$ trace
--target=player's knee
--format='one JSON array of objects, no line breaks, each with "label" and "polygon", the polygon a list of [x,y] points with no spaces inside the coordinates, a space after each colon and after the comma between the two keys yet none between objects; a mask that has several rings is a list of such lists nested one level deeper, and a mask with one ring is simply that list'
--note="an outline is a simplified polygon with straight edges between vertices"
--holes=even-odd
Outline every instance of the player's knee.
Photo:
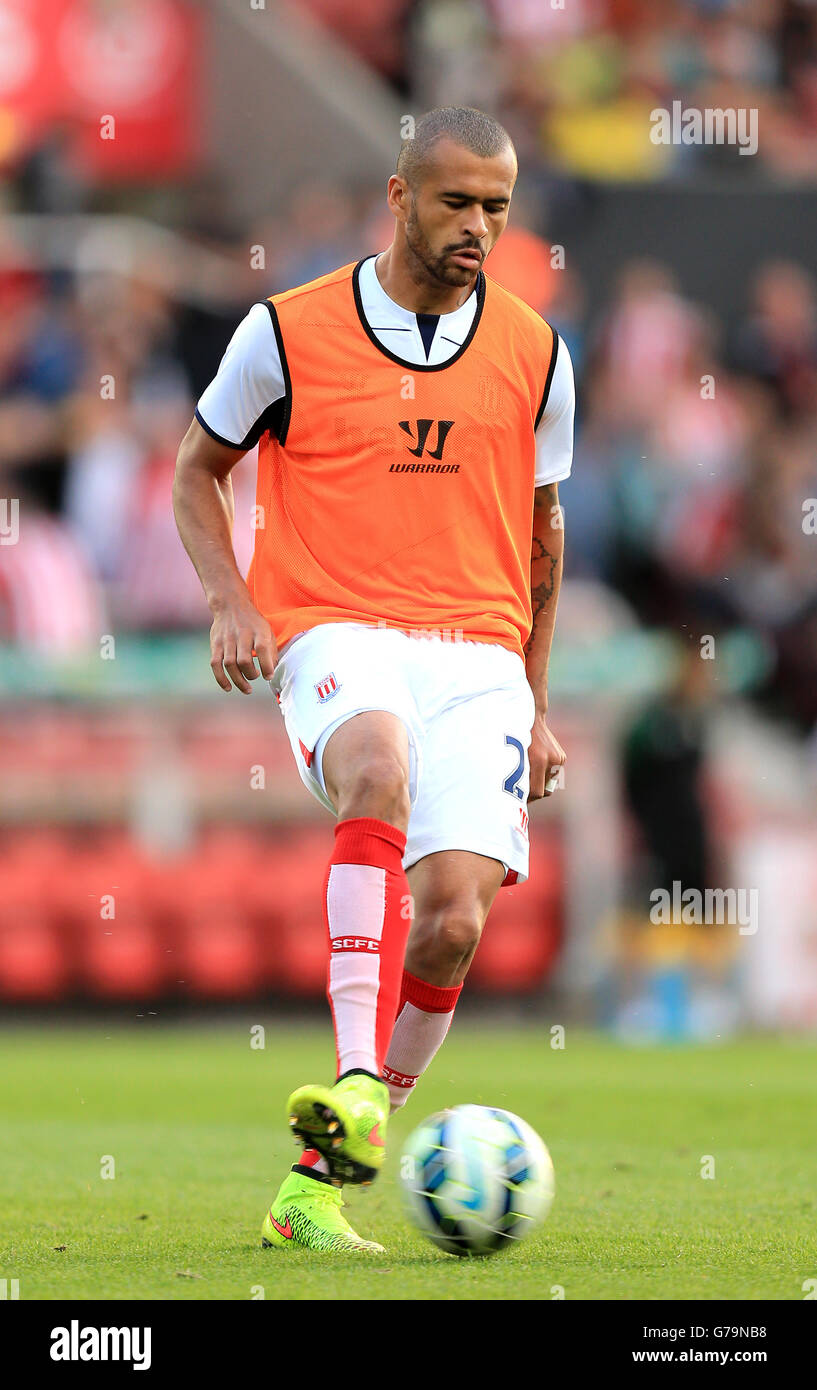
[{"label": "player's knee", "polygon": [[455,972],[469,963],[479,942],[482,926],[480,916],[475,908],[457,904],[436,910],[432,916],[415,923],[412,938],[413,953],[420,954],[434,971],[449,969]]},{"label": "player's knee", "polygon": [[341,791],[338,815],[340,819],[357,816],[369,816],[385,820],[404,829],[407,825],[410,811],[410,800],[408,774],[399,759],[388,753],[370,755],[350,772]]}]

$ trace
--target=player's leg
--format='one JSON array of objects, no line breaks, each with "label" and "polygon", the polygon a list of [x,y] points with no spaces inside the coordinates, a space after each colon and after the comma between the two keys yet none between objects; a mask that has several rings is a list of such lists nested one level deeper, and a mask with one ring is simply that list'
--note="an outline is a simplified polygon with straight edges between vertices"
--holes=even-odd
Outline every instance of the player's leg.
[{"label": "player's leg", "polygon": [[529,783],[528,749],[533,718],[533,698],[521,660],[503,649],[465,644],[448,647],[441,643],[434,660],[447,662],[448,702],[428,720],[423,745],[423,766],[411,819],[406,858],[414,906],[414,921],[408,945],[399,1012],[384,1068],[393,1110],[403,1105],[447,1034],[464,979],[492,903],[509,869],[508,883],[525,880],[528,871],[527,802]]},{"label": "player's leg", "polygon": [[390,1097],[380,1076],[398,1005],[407,932],[410,922],[410,892],[402,864],[409,813],[408,734],[399,717],[383,711],[369,711],[351,717],[329,736],[321,761],[325,788],[338,812],[334,849],[324,881],[323,903],[330,950],[328,992],[335,1028],[338,1078],[334,1086],[315,1084],[299,1087],[288,1101],[291,1128],[308,1147],[282,1186],[265,1220],[262,1235],[266,1245],[286,1246],[290,1241],[328,1252],[382,1250],[378,1245],[360,1239],[342,1214],[338,1181],[370,1181],[382,1164]]},{"label": "player's leg", "polygon": [[413,902],[414,918],[407,947],[398,1013],[383,1071],[390,1092],[392,1112],[402,1106],[439,1049],[449,1029],[464,980],[476,950],[487,916],[505,875],[505,865],[492,858],[465,851],[452,850],[429,854],[411,867],[407,875]]},{"label": "player's leg", "polygon": [[326,791],[336,809],[335,848],[327,870],[323,900],[330,955],[327,991],[334,1021],[337,1056],[337,1081],[333,1087],[315,1084],[299,1087],[289,1099],[290,1128],[308,1145],[302,1163],[339,1181],[370,1182],[382,1164],[389,1102],[381,1074],[398,1007],[406,942],[411,915],[409,886],[402,865],[410,807],[409,784],[409,737],[404,723],[392,713],[369,710],[349,718],[331,734],[322,753],[322,773]]},{"label": "player's leg", "polygon": [[505,865],[496,859],[467,851],[451,850],[427,855],[410,868],[407,875],[414,904],[414,918],[405,954],[405,967],[408,972],[438,988],[456,988],[462,985],[474,955],[488,914],[506,873]]},{"label": "player's leg", "polygon": [[263,1226],[264,1244],[286,1246],[292,1242],[323,1250],[380,1249],[357,1237],[340,1211],[339,1180],[370,1180],[382,1163],[389,1096],[379,1075],[398,1004],[405,943],[410,922],[410,893],[402,865],[411,794],[416,786],[418,752],[413,703],[401,682],[393,657],[397,634],[337,624],[313,630],[297,641],[280,662],[273,682],[301,778],[316,798],[338,815],[333,851],[324,882],[323,902],[329,952],[328,993],[334,1016],[338,1060],[337,1083],[297,1088],[287,1106],[306,1148],[274,1200]]},{"label": "player's leg", "polygon": [[[505,874],[505,865],[494,859],[465,851],[445,851],[428,855],[412,866],[407,876],[415,914],[406,951],[399,1010],[388,1051],[388,1063],[383,1068],[394,1110],[404,1103],[417,1078],[430,1063],[445,1038],[464,979],[476,949],[485,920]],[[284,1184],[265,1221],[263,1234],[266,1244],[284,1246],[292,1240],[327,1252],[380,1251],[383,1247],[360,1239],[342,1216],[340,1192],[331,1185],[327,1167],[316,1150],[306,1152]],[[334,1093],[327,1088],[325,1098],[331,1103]]]}]

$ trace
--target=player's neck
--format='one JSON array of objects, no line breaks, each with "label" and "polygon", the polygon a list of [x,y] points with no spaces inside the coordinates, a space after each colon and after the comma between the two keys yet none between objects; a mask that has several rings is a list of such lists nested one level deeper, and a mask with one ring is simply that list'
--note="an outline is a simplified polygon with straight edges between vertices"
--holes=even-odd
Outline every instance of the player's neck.
[{"label": "player's neck", "polygon": [[394,244],[375,260],[375,272],[382,288],[388,297],[403,308],[415,313],[440,315],[452,312],[464,304],[472,293],[478,277],[477,273],[464,287],[449,286],[422,279],[399,253],[399,248]]}]

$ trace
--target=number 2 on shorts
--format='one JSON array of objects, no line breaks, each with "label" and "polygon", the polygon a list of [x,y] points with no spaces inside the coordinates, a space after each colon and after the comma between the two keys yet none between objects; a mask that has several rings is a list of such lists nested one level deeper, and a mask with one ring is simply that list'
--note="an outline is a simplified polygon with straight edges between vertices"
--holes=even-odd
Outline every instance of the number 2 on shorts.
[{"label": "number 2 on shorts", "polygon": [[522,800],[524,796],[523,790],[518,784],[524,769],[525,752],[522,743],[513,736],[505,734],[505,744],[514,747],[518,754],[518,760],[512,772],[504,779],[503,786],[504,790]]}]

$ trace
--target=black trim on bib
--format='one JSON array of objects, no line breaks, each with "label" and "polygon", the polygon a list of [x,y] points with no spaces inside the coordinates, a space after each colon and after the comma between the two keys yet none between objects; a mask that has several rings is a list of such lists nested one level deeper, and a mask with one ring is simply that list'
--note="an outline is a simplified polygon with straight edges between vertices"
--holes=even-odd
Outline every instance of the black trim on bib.
[{"label": "black trim on bib", "polygon": [[534,423],[534,430],[538,427],[544,412],[548,399],[558,354],[559,336],[555,329],[551,329],[553,336],[553,341],[552,352],[542,397]]},{"label": "black trim on bib", "polygon": [[247,451],[255,446],[267,430],[278,435],[285,407],[285,397],[282,396],[265,409],[243,440],[239,443],[228,440],[213,430],[196,407],[195,417],[206,432],[219,443],[235,450]]},{"label": "black trim on bib", "polygon": [[[292,413],[292,382],[277,310],[270,300],[259,301],[265,305],[270,315],[277,343],[285,385],[285,395],[266,410],[254,428],[253,434],[261,422],[265,422],[253,442],[258,442],[262,434],[268,429],[276,435],[281,446],[285,445]],[[270,413],[277,410],[278,419]]]},{"label": "black trim on bib", "polygon": [[355,304],[360,322],[367,336],[377,350],[387,358],[413,372],[437,372],[445,370],[452,365],[462,356],[474,337],[482,315],[485,297],[485,277],[481,269],[478,274],[476,288],[477,302],[473,320],[469,332],[460,347],[450,358],[439,364],[420,364],[404,359],[383,346],[373,332],[365,317],[359,286],[359,276],[362,265],[374,256],[364,258],[355,265],[352,280]]},{"label": "black trim on bib", "polygon": [[271,402],[258,418],[240,443],[229,440],[217,433],[206,421],[197,407],[195,411],[195,417],[204,430],[215,440],[221,444],[232,449],[246,451],[254,447],[268,430],[284,444],[291,414],[292,395],[291,379],[276,311],[272,304],[266,300],[257,302],[265,305],[269,311],[278,348],[284,380],[285,390],[284,395]]}]

